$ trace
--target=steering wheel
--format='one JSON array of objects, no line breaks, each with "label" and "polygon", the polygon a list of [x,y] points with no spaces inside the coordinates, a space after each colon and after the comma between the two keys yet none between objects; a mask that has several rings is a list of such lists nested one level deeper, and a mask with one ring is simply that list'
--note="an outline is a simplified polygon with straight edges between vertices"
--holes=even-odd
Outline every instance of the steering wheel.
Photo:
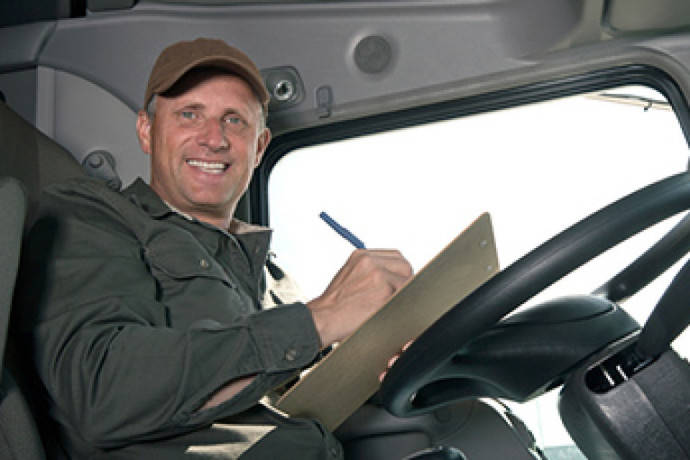
[{"label": "steering wheel", "polygon": [[395,415],[403,417],[424,413],[451,401],[453,392],[447,387],[453,384],[454,367],[453,356],[463,347],[533,296],[593,258],[633,235],[677,213],[690,208],[690,172],[685,172],[659,181],[631,194],[596,212],[547,241],[496,275],[451,309],[422,334],[402,355],[388,372],[379,392],[384,406]]}]

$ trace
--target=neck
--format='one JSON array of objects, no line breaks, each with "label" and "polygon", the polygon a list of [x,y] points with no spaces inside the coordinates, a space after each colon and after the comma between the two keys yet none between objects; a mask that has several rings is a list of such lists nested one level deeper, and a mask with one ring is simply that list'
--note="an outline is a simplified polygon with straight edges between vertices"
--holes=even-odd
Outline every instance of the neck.
[{"label": "neck", "polygon": [[204,215],[195,215],[194,217],[198,220],[214,226],[227,231],[230,228],[233,218],[232,214],[227,217],[217,218]]},{"label": "neck", "polygon": [[221,229],[225,230],[229,229],[233,220],[234,212],[234,208],[226,215],[222,215],[215,213],[208,212],[208,213],[202,211],[200,212],[195,211],[191,212],[186,212],[178,208],[166,201],[166,205],[175,212],[189,219],[194,219],[214,226]]},{"label": "neck", "polygon": [[213,212],[216,210],[209,210],[208,212],[200,211],[190,213],[193,217],[200,221],[214,226],[227,231],[229,229],[234,216],[235,206],[230,209],[226,210],[226,212]]}]

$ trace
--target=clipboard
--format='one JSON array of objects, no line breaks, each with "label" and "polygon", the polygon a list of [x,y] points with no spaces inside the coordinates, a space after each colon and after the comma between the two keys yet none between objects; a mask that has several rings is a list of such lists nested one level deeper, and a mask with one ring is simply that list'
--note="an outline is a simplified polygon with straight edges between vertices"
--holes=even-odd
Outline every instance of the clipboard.
[{"label": "clipboard", "polygon": [[322,361],[318,363],[295,385],[279,399],[276,408],[294,417],[316,418],[329,430],[333,431],[373,395],[379,388],[378,376],[384,370],[389,359],[399,351],[405,343],[418,336],[447,311],[498,272],[498,259],[490,216],[485,212],[462,232],[398,291],[386,304],[349,337],[331,351]]}]

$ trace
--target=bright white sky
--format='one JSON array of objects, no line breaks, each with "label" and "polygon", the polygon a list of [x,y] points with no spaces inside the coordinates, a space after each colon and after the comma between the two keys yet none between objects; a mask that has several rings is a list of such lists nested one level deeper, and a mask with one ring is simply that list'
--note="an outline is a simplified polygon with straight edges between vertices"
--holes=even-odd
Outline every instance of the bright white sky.
[{"label": "bright white sky", "polygon": [[[319,219],[319,213],[324,210],[371,247],[398,247],[418,270],[483,211],[491,212],[501,266],[505,267],[547,239],[605,205],[652,182],[688,169],[688,147],[673,112],[605,101],[580,96],[301,149],[286,156],[274,168],[269,185],[270,222],[275,231],[273,245],[280,264],[297,279],[309,299],[320,294],[353,248]],[[612,250],[537,296],[532,302],[564,295],[591,292],[639,255],[673,225],[676,220],[663,223]],[[553,408],[555,396],[551,394],[521,413],[538,437],[553,445],[570,443],[564,431],[549,427],[560,424]],[[623,305],[638,321],[643,322],[680,265]],[[686,333],[674,346],[685,356],[690,355],[690,334]],[[664,100],[663,96],[651,90],[637,87],[633,92]],[[632,93],[628,87],[618,92]],[[539,404],[549,407],[540,411]]]}]

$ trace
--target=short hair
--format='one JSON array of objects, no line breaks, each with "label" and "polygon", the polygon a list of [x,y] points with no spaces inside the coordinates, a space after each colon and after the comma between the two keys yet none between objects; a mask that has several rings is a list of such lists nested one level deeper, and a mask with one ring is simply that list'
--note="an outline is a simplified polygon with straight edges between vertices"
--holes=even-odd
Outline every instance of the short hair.
[{"label": "short hair", "polygon": [[156,102],[158,95],[154,94],[145,108],[145,111],[147,115],[150,120],[153,120],[155,116]]}]

